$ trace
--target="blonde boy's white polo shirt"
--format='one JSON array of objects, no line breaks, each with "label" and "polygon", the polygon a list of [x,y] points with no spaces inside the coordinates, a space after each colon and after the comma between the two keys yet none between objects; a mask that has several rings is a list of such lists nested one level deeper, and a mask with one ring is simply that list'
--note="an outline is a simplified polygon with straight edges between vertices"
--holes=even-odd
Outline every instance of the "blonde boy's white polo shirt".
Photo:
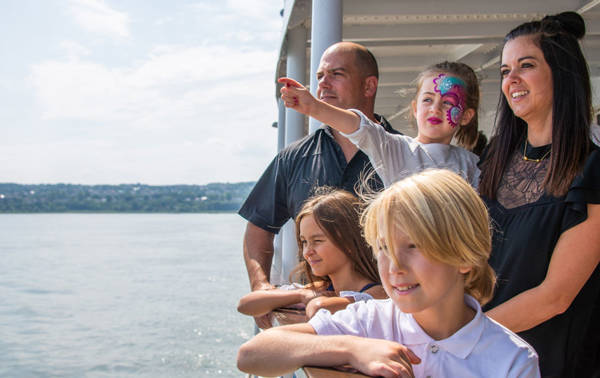
[{"label": "blonde boy's white polo shirt", "polygon": [[319,335],[350,335],[395,341],[408,347],[421,359],[421,363],[413,366],[415,377],[540,377],[538,357],[534,349],[518,336],[482,313],[479,303],[472,297],[465,295],[465,303],[476,311],[476,315],[471,321],[450,337],[442,340],[434,340],[424,332],[411,315],[401,312],[390,299],[355,303],[332,315],[329,311],[322,309],[309,322]]}]

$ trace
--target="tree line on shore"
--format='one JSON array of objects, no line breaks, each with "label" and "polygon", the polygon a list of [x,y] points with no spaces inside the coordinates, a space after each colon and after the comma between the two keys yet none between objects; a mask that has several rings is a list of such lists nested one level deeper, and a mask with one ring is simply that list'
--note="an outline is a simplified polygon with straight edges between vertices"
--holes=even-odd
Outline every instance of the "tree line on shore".
[{"label": "tree line on shore", "polygon": [[0,213],[32,213],[55,212],[116,212],[153,213],[161,212],[176,213],[186,213],[220,211],[237,211],[254,185],[254,182],[243,182],[239,183],[213,183],[205,185],[187,185],[155,186],[140,184],[102,185],[50,184],[41,184],[29,185],[10,183],[0,183]]}]

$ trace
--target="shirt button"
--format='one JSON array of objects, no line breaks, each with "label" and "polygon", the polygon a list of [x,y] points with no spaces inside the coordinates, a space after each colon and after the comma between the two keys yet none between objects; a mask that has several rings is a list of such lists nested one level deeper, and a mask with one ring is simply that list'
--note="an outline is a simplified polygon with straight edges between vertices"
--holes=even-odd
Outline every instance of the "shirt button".
[{"label": "shirt button", "polygon": [[437,353],[439,349],[439,347],[435,344],[434,344],[430,346],[430,351],[433,353]]}]

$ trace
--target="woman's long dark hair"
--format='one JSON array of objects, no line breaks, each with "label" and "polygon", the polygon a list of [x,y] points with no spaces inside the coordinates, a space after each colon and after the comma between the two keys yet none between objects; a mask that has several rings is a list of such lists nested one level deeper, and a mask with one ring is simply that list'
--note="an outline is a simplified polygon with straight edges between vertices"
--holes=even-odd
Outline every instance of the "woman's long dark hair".
[{"label": "woman's long dark hair", "polygon": [[[557,197],[565,194],[574,178],[581,170],[590,148],[589,130],[592,112],[591,99],[591,86],[587,64],[578,42],[585,34],[585,24],[580,15],[574,12],[565,12],[557,15],[544,17],[541,21],[534,21],[522,24],[508,33],[504,40],[504,44],[518,37],[529,35],[543,53],[544,57],[552,72],[553,89],[552,126],[552,146],[550,158],[550,167],[543,182],[547,193]],[[482,169],[481,182],[479,186],[480,193],[488,198],[495,199],[500,182],[511,156],[519,144],[526,138],[527,126],[526,122],[515,116],[503,94],[499,102],[495,130]]]}]

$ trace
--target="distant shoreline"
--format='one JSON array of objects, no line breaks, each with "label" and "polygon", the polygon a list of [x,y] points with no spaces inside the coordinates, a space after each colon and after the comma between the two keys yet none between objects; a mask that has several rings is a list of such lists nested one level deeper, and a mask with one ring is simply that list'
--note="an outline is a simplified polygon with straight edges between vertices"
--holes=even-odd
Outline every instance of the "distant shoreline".
[{"label": "distant shoreline", "polygon": [[21,214],[46,213],[121,213],[142,214],[167,213],[171,214],[188,213],[230,213],[238,210],[253,187],[255,182],[243,182],[239,183],[213,183],[205,185],[183,185],[155,186],[140,184],[98,185],[58,184],[24,184],[0,183],[0,213]]}]

